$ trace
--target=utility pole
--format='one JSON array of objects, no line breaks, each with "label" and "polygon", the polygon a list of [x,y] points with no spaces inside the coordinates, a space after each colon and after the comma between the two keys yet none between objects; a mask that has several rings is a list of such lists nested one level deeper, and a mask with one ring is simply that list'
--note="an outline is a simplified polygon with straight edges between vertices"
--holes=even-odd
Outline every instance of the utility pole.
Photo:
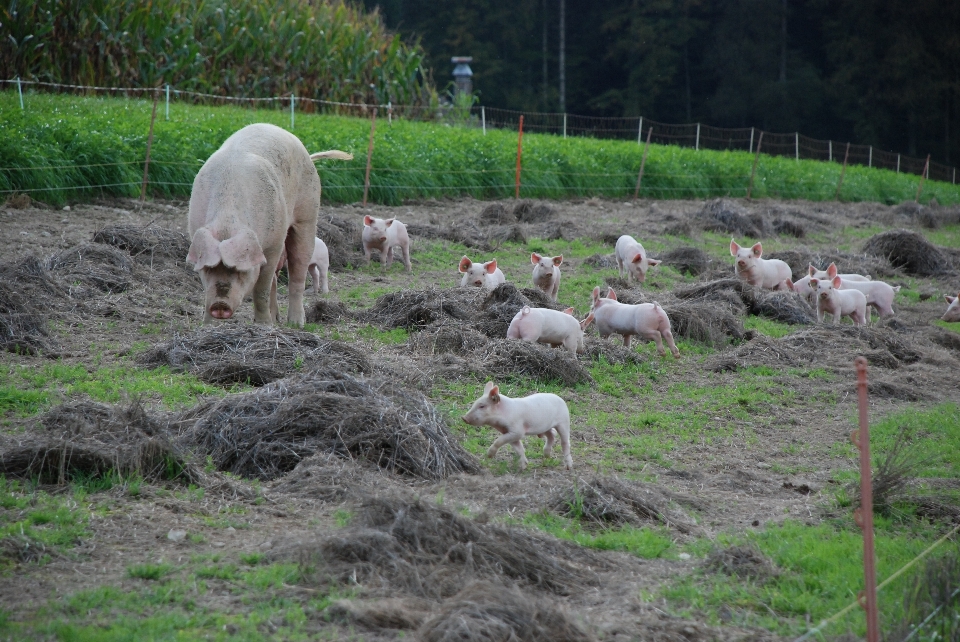
[{"label": "utility pole", "polygon": [[565,95],[565,0],[560,0],[559,13],[559,106],[561,114],[566,112]]}]

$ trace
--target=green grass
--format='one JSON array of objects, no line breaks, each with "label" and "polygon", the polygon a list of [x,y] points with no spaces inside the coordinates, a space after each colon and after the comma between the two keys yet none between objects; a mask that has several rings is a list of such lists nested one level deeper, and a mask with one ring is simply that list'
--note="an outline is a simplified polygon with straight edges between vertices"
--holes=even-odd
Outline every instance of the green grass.
[{"label": "green grass", "polygon": [[0,524],[0,575],[18,562],[27,561],[45,563],[53,553],[66,554],[80,539],[88,537],[90,512],[83,504],[87,491],[81,487],[74,487],[72,493],[53,495],[35,489],[23,483],[0,476]]},{"label": "green grass", "polygon": [[192,375],[172,372],[168,367],[149,369],[123,365],[101,367],[92,372],[84,366],[56,362],[44,364],[38,367],[14,365],[0,366],[0,414],[13,412],[20,416],[32,415],[61,400],[86,396],[96,401],[117,403],[128,397],[138,397],[158,400],[169,409],[194,405],[202,395],[225,395],[224,389],[205,384]]},{"label": "green grass", "polygon": [[587,531],[575,520],[558,516],[545,511],[526,515],[522,521],[524,525],[537,528],[558,538],[573,541],[584,547],[599,550],[623,551],[645,559],[653,559],[674,556],[675,546],[667,529],[637,528],[628,525],[619,528],[594,531]]},{"label": "green grass", "polygon": [[788,335],[794,331],[794,326],[762,317],[750,315],[744,318],[744,328],[747,330],[752,330],[772,338],[780,338]]},{"label": "green grass", "polygon": [[[0,192],[21,190],[53,204],[104,193],[126,196],[137,195],[152,105],[150,101],[37,94],[27,95],[28,110],[21,111],[16,91],[0,92],[0,169]],[[468,195],[478,198],[500,198],[513,196],[516,149],[516,132],[455,127],[395,119],[391,125],[377,127],[369,196],[374,203],[401,204],[404,200]],[[521,196],[532,198],[568,198],[578,196],[630,197],[633,192],[643,147],[633,142],[560,137],[544,134],[528,134],[525,138]],[[254,110],[231,106],[209,107],[175,104],[169,120],[159,119],[155,125],[150,168],[150,190],[155,195],[185,198],[198,168],[232,133],[251,122],[269,122],[289,128],[289,114],[275,110]],[[642,196],[650,198],[704,198],[744,194],[754,157],[748,152],[699,150],[652,144],[647,161]],[[311,151],[335,148],[355,153],[353,162],[323,162],[318,167],[324,184],[324,198],[337,202],[355,202],[362,199],[369,121],[335,116],[300,115],[293,130]],[[840,171],[840,164],[762,156],[753,192],[755,197],[833,200]],[[852,165],[848,167],[841,197],[845,200],[897,203],[914,198],[919,177]],[[946,205],[960,203],[960,186],[927,180],[922,198]]]}]

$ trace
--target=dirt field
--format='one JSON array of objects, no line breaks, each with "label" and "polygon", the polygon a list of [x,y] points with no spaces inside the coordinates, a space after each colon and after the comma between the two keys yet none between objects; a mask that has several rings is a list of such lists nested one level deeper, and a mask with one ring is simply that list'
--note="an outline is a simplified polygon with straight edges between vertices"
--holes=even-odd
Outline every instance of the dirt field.
[{"label": "dirt field", "polygon": [[[645,599],[665,583],[694,571],[703,562],[695,559],[644,559],[624,553],[592,551],[504,524],[511,518],[560,507],[573,490],[593,488],[631,510],[626,522],[667,528],[676,542],[756,529],[788,519],[814,524],[826,518],[837,471],[855,469],[853,458],[836,454],[855,424],[856,396],[853,359],[863,353],[870,363],[872,417],[960,400],[960,334],[934,324],[946,307],[942,295],[960,292],[960,248],[936,242],[943,268],[931,275],[862,251],[865,241],[884,231],[956,232],[960,219],[957,209],[857,204],[755,201],[645,201],[635,204],[594,200],[549,203],[549,211],[512,218],[513,202],[502,202],[510,220],[495,220],[489,203],[470,200],[417,203],[396,207],[327,206],[321,214],[321,232],[339,233],[346,259],[331,242],[330,297],[308,297],[308,320],[324,344],[307,354],[305,368],[324,381],[337,380],[336,369],[360,381],[393,382],[399,390],[373,386],[392,401],[422,392],[443,411],[455,442],[471,435],[445,397],[462,385],[459,413],[481,392],[486,368],[499,373],[482,326],[441,314],[409,330],[409,341],[388,343],[363,329],[392,330],[364,288],[383,293],[454,288],[460,282],[455,263],[443,267],[433,259],[457,242],[476,260],[499,256],[508,280],[530,298],[529,250],[509,241],[535,241],[549,250],[551,240],[606,246],[606,251],[564,260],[559,301],[586,315],[591,285],[613,286],[625,302],[658,300],[667,310],[691,315],[680,331],[681,359],[660,358],[648,344],[628,355],[590,333],[587,353],[564,367],[590,366],[598,353],[650,369],[635,394],[613,398],[597,383],[546,386],[572,404],[574,471],[532,456],[529,470],[518,475],[512,453],[502,450],[495,463],[447,475],[397,474],[362,448],[306,457],[283,454],[290,466],[253,480],[220,473],[243,471],[241,446],[204,451],[195,464],[202,497],[176,492],[179,482],[146,482],[137,498],[111,491],[95,502],[90,537],[43,566],[24,562],[0,582],[0,602],[15,621],[29,619],[43,605],[99,584],[133,590],[141,582],[125,571],[132,564],[187,560],[193,555],[262,553],[272,559],[302,559],[305,551],[324,550],[329,572],[353,597],[311,614],[306,630],[333,638],[392,639],[416,629],[427,639],[450,639],[453,616],[490,621],[490,604],[512,603],[550,639],[745,640],[779,639],[763,630],[711,625],[675,615],[662,599]],[[186,234],[186,203],[112,200],[73,205],[69,212],[36,206],[0,209],[0,266],[45,327],[31,332],[19,350],[0,353],[0,367],[41,367],[54,361],[90,370],[128,363],[147,368],[142,356],[168,341],[189,339],[201,327],[203,294],[197,276],[183,265],[183,237],[169,236],[144,251],[95,233],[144,226]],[[894,303],[896,316],[862,330],[795,324],[782,339],[742,325],[752,307],[789,315],[794,306],[724,287],[700,297],[683,292],[733,276],[733,260],[725,250],[730,237],[764,241],[764,256],[782,257],[795,269],[836,260],[842,271],[862,271],[902,288]],[[629,446],[642,428],[603,426],[589,408],[684,417],[684,408],[664,406],[684,390],[737,385],[744,370],[764,366],[779,393],[744,397],[739,410],[709,417],[701,438],[676,440],[660,457],[636,458]],[[413,239],[413,273],[337,267],[359,259],[359,222],[364,214],[405,221]],[[617,279],[612,263],[613,243],[622,232],[634,235],[666,266],[688,261],[687,273],[652,270],[642,289]],[[2,449],[43,432],[92,430],[89,408],[82,428],[39,426],[38,419],[6,414]],[[211,590],[194,599],[205,607],[240,614],[248,608],[226,582],[210,581]],[[386,546],[370,533],[402,522],[417,546],[395,549],[386,567],[372,552]],[[439,523],[477,529],[475,538],[436,552],[416,532],[442,532]],[[165,408],[150,394],[131,394],[160,425],[184,409]],[[333,545],[343,510],[359,516],[342,535],[367,552],[346,554]],[[479,342],[480,348],[437,349],[443,327]],[[491,302],[453,292],[448,299],[479,319]],[[284,600],[307,603],[316,589],[307,581],[278,589]],[[540,557],[503,561],[491,550],[538,550]],[[304,376],[276,361],[275,387]],[[466,576],[448,568],[466,546],[471,557]],[[170,439],[187,438],[187,419],[165,424]],[[253,305],[246,303],[228,329],[250,325]],[[230,507],[242,508],[243,528],[221,519]],[[29,256],[40,257],[46,278],[23,266]],[[180,542],[167,538],[176,529],[198,536]],[[348,344],[332,358],[310,355]],[[497,583],[520,586],[521,597]],[[211,372],[199,362],[190,372]],[[357,397],[357,405],[382,397]],[[472,593],[457,595],[472,580]],[[530,438],[527,456],[539,447]]]}]

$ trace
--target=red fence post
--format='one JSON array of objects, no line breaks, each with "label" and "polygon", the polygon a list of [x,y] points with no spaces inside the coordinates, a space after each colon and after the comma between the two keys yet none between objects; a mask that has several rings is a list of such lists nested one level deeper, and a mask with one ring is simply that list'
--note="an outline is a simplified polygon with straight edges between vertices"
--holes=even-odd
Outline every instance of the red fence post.
[{"label": "red fence post", "polygon": [[863,550],[865,587],[858,596],[858,601],[865,610],[867,621],[867,642],[879,642],[879,634],[873,523],[872,506],[872,487],[868,416],[867,415],[867,360],[860,355],[855,361],[857,376],[859,423],[859,431],[854,431],[851,435],[851,441],[860,451],[860,471],[861,505],[854,513],[855,522],[862,528],[864,544]]},{"label": "red fence post", "polygon": [[640,168],[636,185],[634,197],[635,202],[638,198],[642,179],[649,146],[652,134],[653,127],[651,126],[648,131]]},{"label": "red fence post", "polygon": [[521,113],[519,120],[519,128],[518,143],[515,178],[515,198],[519,199],[521,180],[521,166],[522,148],[523,126],[524,117]]},{"label": "red fence post", "polygon": [[928,177],[929,168],[930,160],[930,154],[928,154],[924,167],[923,171],[922,171],[917,193],[915,198],[915,202],[918,203],[923,187],[924,179]]},{"label": "red fence post", "polygon": [[148,180],[148,170],[153,136],[154,126],[157,110],[159,95],[155,94],[149,131],[147,144],[143,178],[142,181],[139,207],[142,209],[145,199]]},{"label": "red fence post", "polygon": [[760,153],[763,135],[764,132],[761,129],[760,135],[758,139],[756,153],[746,196],[748,201],[751,197],[753,184]]},{"label": "red fence post", "polygon": [[366,208],[370,181],[371,161],[374,144],[375,123],[376,123],[377,108],[373,108],[371,126],[368,148],[365,177],[364,190],[362,204]]}]

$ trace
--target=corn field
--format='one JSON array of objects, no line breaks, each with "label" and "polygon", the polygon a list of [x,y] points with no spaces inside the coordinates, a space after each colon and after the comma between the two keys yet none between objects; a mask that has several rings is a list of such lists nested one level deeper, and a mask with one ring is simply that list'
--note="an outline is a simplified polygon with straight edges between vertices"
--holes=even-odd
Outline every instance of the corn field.
[{"label": "corn field", "polygon": [[291,0],[240,0],[215,2],[172,0],[11,0],[0,7],[0,77],[107,87],[156,87],[169,84],[193,91],[223,96],[268,97],[286,95],[345,102],[418,104],[428,102],[434,92],[422,70],[423,50],[402,43],[398,35],[387,33],[377,13],[367,13],[342,2]]}]

